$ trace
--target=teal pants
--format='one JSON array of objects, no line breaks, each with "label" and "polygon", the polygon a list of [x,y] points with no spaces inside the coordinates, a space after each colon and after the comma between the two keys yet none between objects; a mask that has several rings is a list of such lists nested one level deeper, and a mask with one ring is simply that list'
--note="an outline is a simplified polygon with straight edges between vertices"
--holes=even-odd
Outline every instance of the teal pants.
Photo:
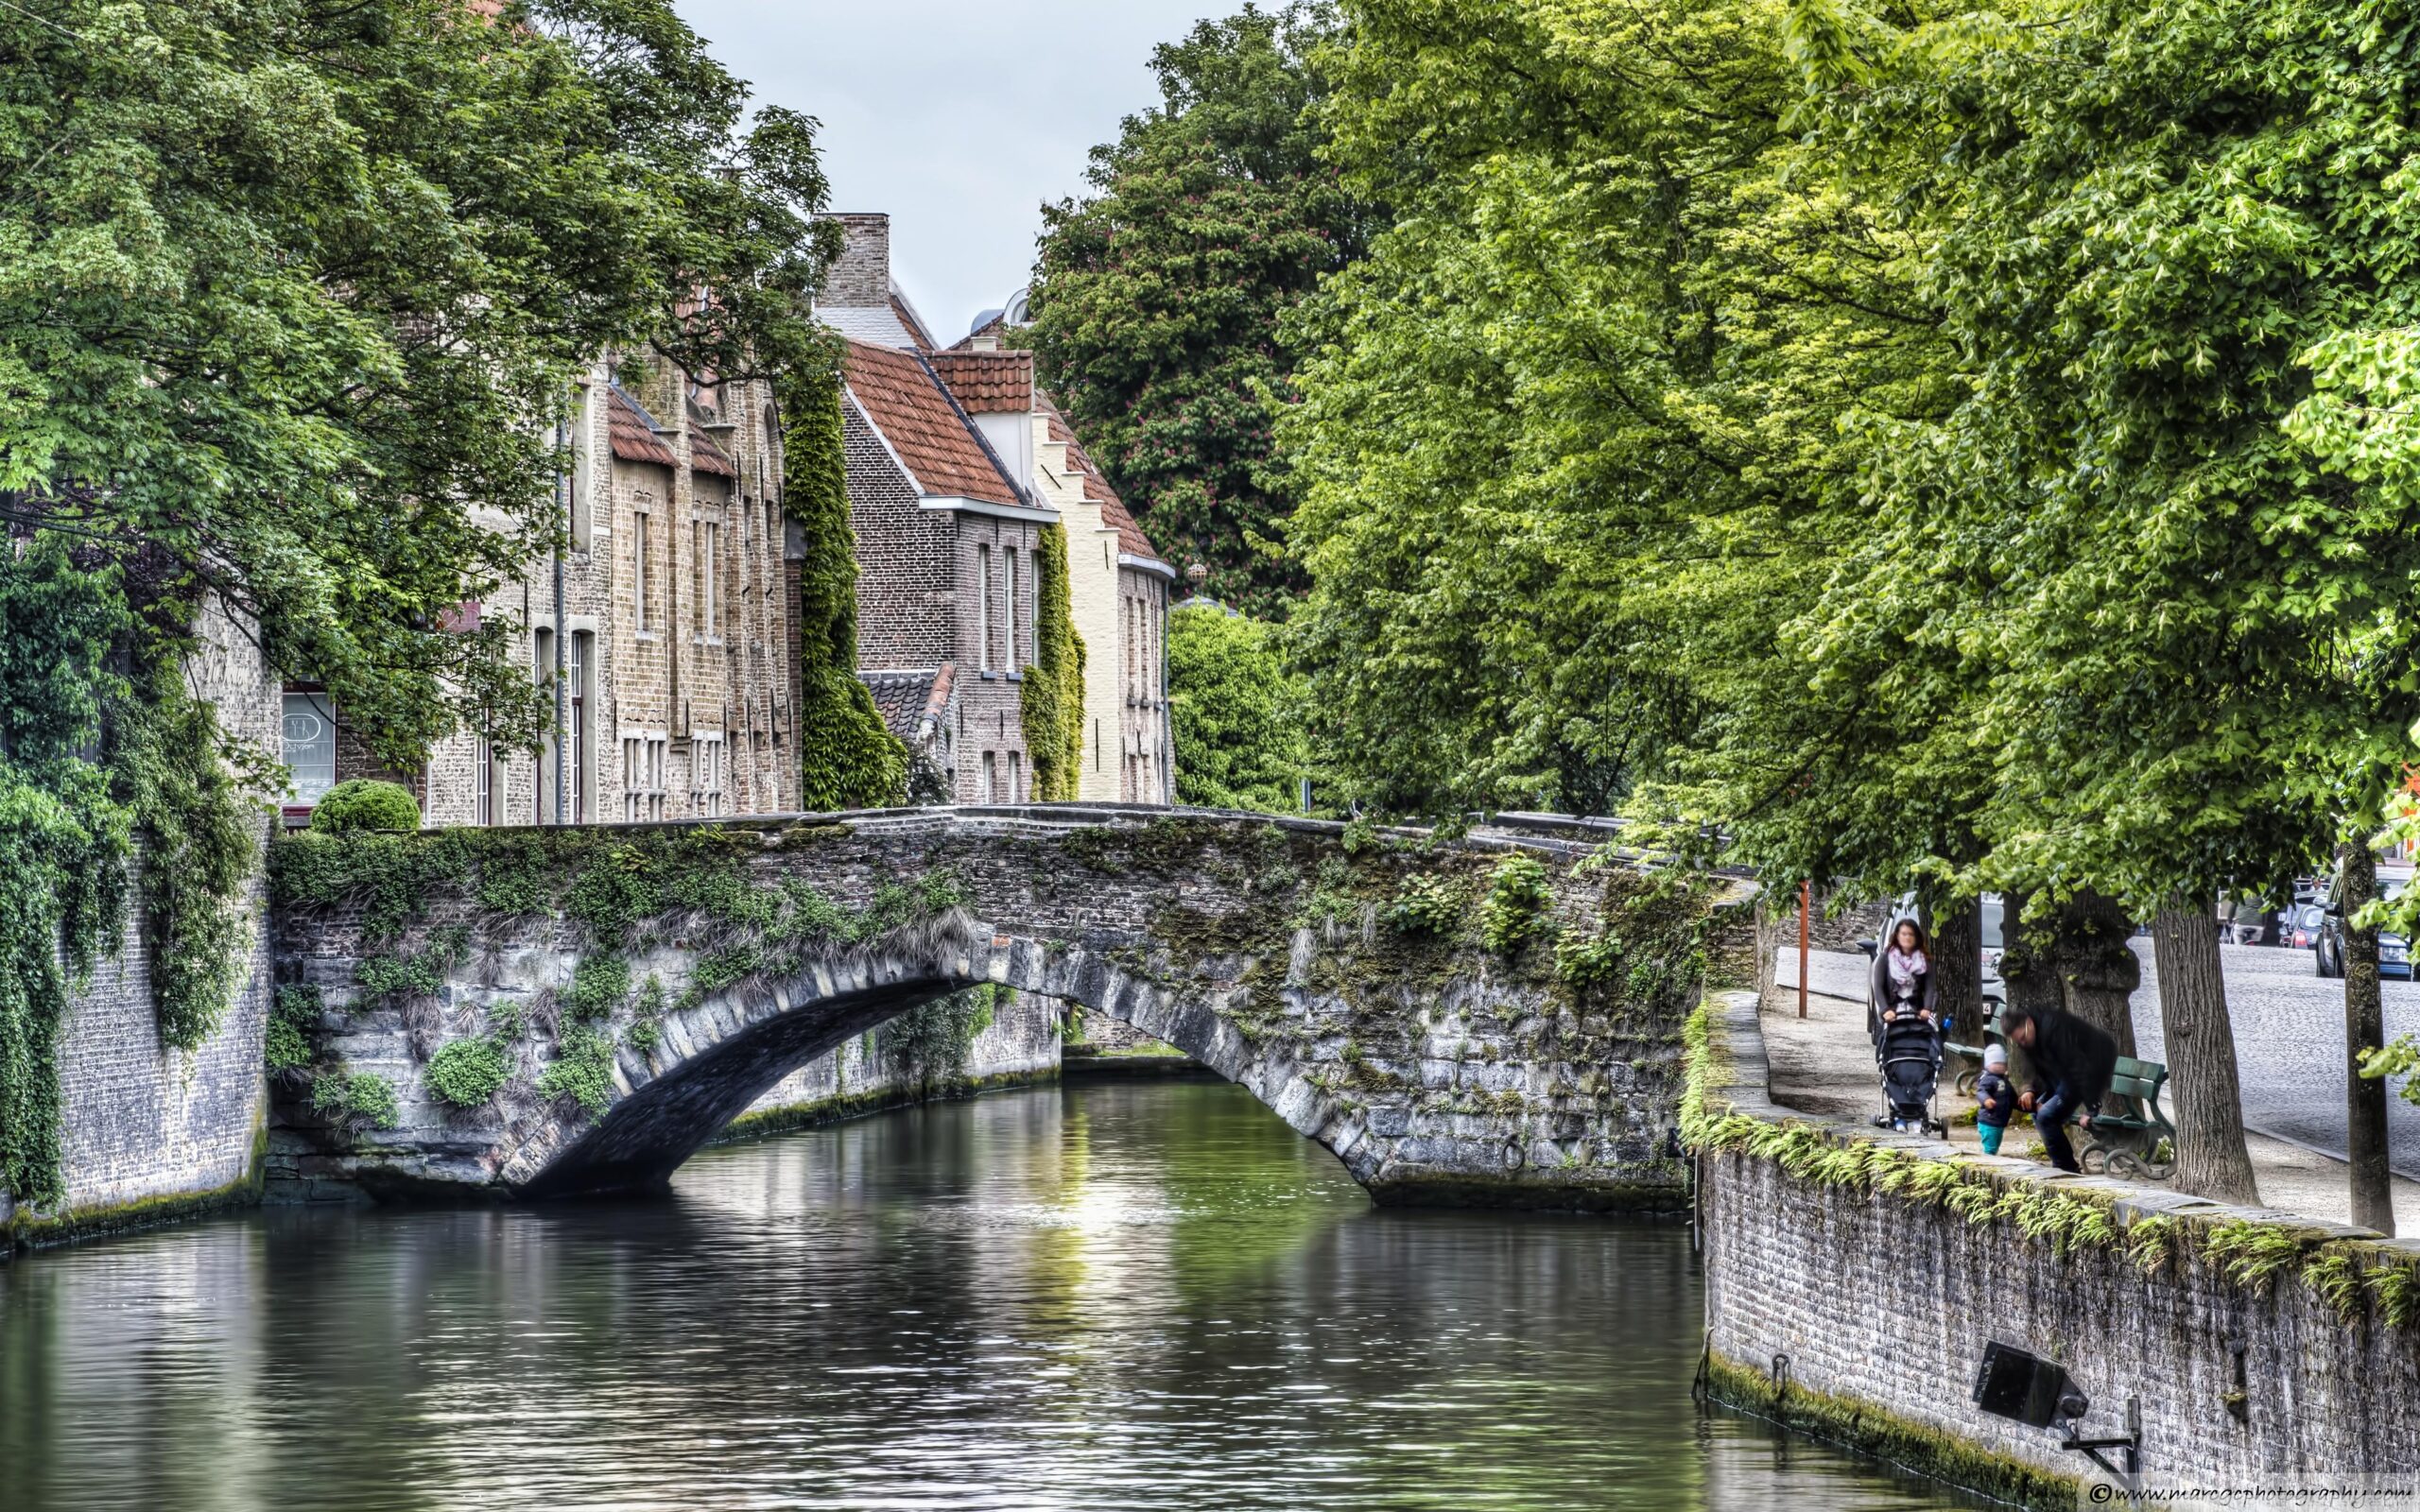
[{"label": "teal pants", "polygon": [[2005,1126],[1979,1123],[1978,1129],[1982,1151],[1988,1155],[1997,1155]]}]

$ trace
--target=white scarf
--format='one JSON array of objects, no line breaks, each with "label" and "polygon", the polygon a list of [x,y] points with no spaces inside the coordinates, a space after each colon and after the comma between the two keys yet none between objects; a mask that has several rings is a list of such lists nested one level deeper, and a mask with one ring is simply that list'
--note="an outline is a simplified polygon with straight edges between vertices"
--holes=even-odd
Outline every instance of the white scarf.
[{"label": "white scarf", "polygon": [[1915,978],[1928,971],[1928,962],[1926,953],[1920,949],[1911,954],[1903,954],[1895,944],[1887,951],[1886,958],[1894,996],[1913,999]]}]

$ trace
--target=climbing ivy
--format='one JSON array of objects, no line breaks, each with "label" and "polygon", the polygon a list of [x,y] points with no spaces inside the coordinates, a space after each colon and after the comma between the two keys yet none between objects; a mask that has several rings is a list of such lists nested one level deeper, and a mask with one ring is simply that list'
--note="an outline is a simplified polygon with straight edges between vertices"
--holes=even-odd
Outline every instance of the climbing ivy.
[{"label": "climbing ivy", "polygon": [[255,925],[247,892],[258,862],[262,814],[219,753],[222,738],[213,708],[191,694],[178,663],[164,648],[155,651],[125,710],[114,766],[141,835],[144,941],[162,1039],[181,1050],[195,1051],[216,1030],[250,979]]},{"label": "climbing ivy", "polygon": [[100,738],[105,703],[123,684],[106,666],[111,649],[129,626],[112,571],[82,571],[71,560],[60,537],[43,534],[27,542],[0,542],[0,871],[10,883],[0,894],[0,1186],[26,1203],[54,1203],[62,1196],[57,1042],[71,984],[119,943],[124,873],[133,815],[112,795],[106,773],[84,754]]},{"label": "climbing ivy", "polygon": [[1045,801],[1073,800],[1079,796],[1083,722],[1085,645],[1074,626],[1070,605],[1067,538],[1063,524],[1053,523],[1041,528],[1035,558],[1035,589],[1038,598],[1033,663],[1026,667],[1021,700],[1021,722],[1033,767],[1033,798]]},{"label": "climbing ivy", "polygon": [[845,456],[839,384],[832,374],[793,374],[783,382],[785,510],[804,537],[796,615],[800,646],[798,739],[801,755],[800,807],[815,812],[887,806],[903,800],[907,779],[907,748],[886,728],[870,691],[856,674],[856,544],[845,484]]}]

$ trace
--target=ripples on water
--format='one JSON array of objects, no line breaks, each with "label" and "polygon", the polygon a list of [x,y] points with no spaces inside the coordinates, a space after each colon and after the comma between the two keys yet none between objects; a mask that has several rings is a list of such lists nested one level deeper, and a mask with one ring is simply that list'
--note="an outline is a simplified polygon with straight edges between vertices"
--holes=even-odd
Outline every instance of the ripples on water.
[{"label": "ripples on water", "polygon": [[474,1211],[267,1211],[0,1264],[0,1505],[13,1512],[60,1508],[1914,1508],[1945,1505],[1946,1494],[1747,1420],[1696,1413],[1686,1392],[1701,1343],[1701,1288],[1682,1229],[1589,1221],[1374,1211],[1334,1160],[1230,1086],[1113,1083],[998,1095],[706,1152],[663,1200]]}]

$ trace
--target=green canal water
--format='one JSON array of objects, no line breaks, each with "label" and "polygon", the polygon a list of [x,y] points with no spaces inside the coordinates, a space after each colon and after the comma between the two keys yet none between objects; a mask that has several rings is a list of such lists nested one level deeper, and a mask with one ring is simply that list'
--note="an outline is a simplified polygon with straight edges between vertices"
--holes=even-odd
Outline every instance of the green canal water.
[{"label": "green canal water", "polygon": [[1684,1229],[1586,1220],[1374,1211],[1337,1163],[1234,1087],[1194,1083],[1095,1083],[995,1095],[705,1152],[656,1200],[471,1211],[272,1210],[28,1257],[0,1268],[0,1507],[47,1509],[946,1508],[1898,1509],[1954,1504],[1942,1489],[1689,1400],[1701,1339],[1701,1285]]}]

